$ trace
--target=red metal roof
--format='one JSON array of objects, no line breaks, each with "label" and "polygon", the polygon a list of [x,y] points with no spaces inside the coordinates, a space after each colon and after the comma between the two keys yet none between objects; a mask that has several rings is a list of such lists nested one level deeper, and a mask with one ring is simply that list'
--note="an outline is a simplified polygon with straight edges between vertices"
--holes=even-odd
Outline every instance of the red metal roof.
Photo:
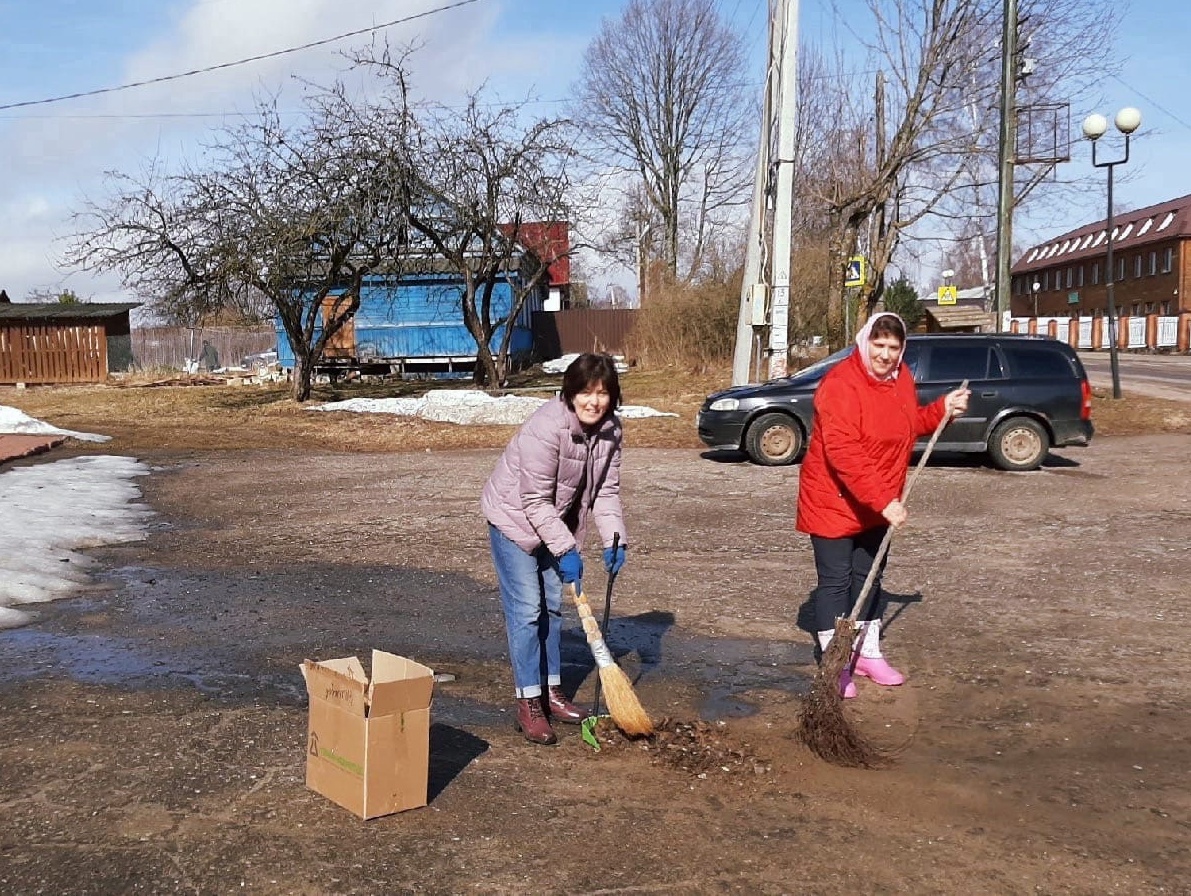
[{"label": "red metal roof", "polygon": [[[1114,248],[1125,252],[1136,247],[1166,240],[1191,237],[1191,194],[1141,209],[1114,214]],[[1106,252],[1106,218],[1076,229],[1032,247],[1021,256],[1011,269],[1015,273],[1099,257]]]},{"label": "red metal roof", "polygon": [[[548,282],[550,286],[562,286],[570,283],[570,262],[569,225],[566,221],[558,222],[533,222],[519,224],[516,240],[548,266]],[[513,225],[503,225],[507,233],[512,231]]]}]

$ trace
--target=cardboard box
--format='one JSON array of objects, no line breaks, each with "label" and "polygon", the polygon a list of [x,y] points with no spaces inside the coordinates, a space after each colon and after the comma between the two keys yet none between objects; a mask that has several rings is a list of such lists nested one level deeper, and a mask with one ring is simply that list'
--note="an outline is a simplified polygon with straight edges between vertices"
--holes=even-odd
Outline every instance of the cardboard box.
[{"label": "cardboard box", "polygon": [[317,662],[306,660],[301,666],[309,697],[306,785],[366,820],[428,804],[429,727],[433,680],[433,670],[406,658],[376,650],[372,651],[371,682],[356,656]]}]

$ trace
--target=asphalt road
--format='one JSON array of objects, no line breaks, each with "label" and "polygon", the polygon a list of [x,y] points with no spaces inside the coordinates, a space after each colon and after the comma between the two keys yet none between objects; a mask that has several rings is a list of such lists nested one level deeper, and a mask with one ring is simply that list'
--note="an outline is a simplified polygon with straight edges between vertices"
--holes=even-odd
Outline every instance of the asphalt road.
[{"label": "asphalt road", "polygon": [[[1121,388],[1123,393],[1131,392],[1174,400],[1191,401],[1191,355],[1136,354],[1122,351],[1118,356]],[[1108,351],[1087,352],[1078,353],[1094,387],[1108,389],[1112,386],[1110,359]]]}]

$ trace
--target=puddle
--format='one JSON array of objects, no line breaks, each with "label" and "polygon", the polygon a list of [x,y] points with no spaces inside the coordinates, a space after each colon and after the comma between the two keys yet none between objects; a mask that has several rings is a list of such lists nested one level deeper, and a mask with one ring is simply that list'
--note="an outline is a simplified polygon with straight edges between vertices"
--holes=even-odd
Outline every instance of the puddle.
[{"label": "puddle", "polygon": [[[752,716],[761,710],[755,692],[776,690],[799,696],[806,695],[811,685],[810,668],[813,661],[813,648],[808,635],[806,643],[757,639],[718,638],[695,636],[673,628],[673,613],[655,611],[634,617],[613,618],[606,639],[617,660],[634,681],[644,677],[680,678],[697,686],[704,694],[696,706],[699,718],[709,721]],[[564,685],[569,664],[585,675],[592,669],[590,655],[580,627],[564,630],[563,645]]]},{"label": "puddle", "polygon": [[0,647],[4,651],[0,669],[5,680],[14,681],[42,678],[65,677],[82,683],[133,688],[168,688],[189,686],[214,696],[261,696],[283,703],[294,703],[306,699],[299,680],[295,683],[267,673],[248,674],[223,666],[215,655],[188,655],[174,651],[156,651],[139,641],[108,636],[63,634],[26,628],[0,633]]},{"label": "puddle", "polygon": [[[247,574],[219,569],[181,570],[128,566],[100,574],[111,589],[104,595],[59,602],[53,611],[28,627],[0,632],[0,681],[63,676],[85,683],[133,688],[192,687],[212,696],[304,705],[306,696],[296,659],[282,666],[281,658],[348,655],[376,647],[409,656],[433,658],[457,670],[474,663],[505,663],[506,646],[499,602],[491,588],[455,574],[378,567],[348,568],[326,565]],[[757,714],[765,690],[802,695],[809,689],[812,648],[809,636],[792,641],[699,637],[675,628],[673,612],[654,611],[613,619],[607,640],[620,665],[634,682],[667,679],[681,682],[700,718],[713,721]],[[574,616],[567,615],[561,646],[564,689],[572,693],[596,672],[590,651]],[[504,724],[507,707],[487,705],[453,696],[449,684],[436,693],[436,714],[456,724]]]}]

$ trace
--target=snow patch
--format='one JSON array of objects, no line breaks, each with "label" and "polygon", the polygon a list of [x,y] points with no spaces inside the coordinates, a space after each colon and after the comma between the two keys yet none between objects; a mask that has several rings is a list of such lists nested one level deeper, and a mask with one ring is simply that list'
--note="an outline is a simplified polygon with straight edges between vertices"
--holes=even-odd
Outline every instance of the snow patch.
[{"label": "snow patch", "polygon": [[[559,358],[546,361],[541,364],[542,372],[553,374],[563,374],[573,361],[579,357],[579,353],[568,353]],[[622,356],[611,356],[614,362],[614,366],[618,373],[625,373],[630,369]]]},{"label": "snow patch", "polygon": [[97,546],[143,539],[151,511],[139,501],[141,492],[133,479],[149,473],[148,467],[133,458],[103,455],[72,458],[4,471],[0,479],[0,569],[0,629],[29,623],[32,614],[18,607],[70,596],[88,583],[91,559],[77,551]]},{"label": "snow patch", "polygon": [[[426,420],[464,425],[519,425],[529,418],[547,399],[524,396],[507,395],[497,398],[478,390],[440,390],[426,393],[422,398],[363,399],[357,398],[308,407],[313,411],[340,411],[362,413],[384,413],[403,416],[418,416]],[[644,406],[624,405],[617,411],[621,418],[638,418],[662,416],[677,417],[674,413],[658,411]]]},{"label": "snow patch", "polygon": [[0,405],[0,433],[15,434],[44,435],[60,435],[90,442],[104,442],[110,440],[110,436],[61,429],[43,421],[30,417],[16,408]]}]

